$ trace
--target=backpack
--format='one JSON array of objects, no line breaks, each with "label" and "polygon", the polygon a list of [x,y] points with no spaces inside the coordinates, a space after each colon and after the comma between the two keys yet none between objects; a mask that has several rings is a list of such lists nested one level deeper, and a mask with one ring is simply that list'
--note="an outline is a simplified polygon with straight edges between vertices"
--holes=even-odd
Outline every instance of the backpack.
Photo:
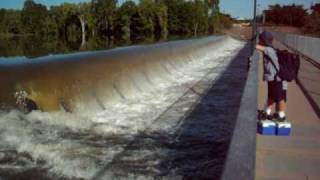
[{"label": "backpack", "polygon": [[276,67],[276,66],[272,60],[271,61],[277,72],[276,76],[277,76],[282,80],[284,80],[290,82],[293,80],[297,80],[300,66],[300,58],[298,54],[293,54],[286,50],[282,50],[276,49],[279,65],[279,71]]}]

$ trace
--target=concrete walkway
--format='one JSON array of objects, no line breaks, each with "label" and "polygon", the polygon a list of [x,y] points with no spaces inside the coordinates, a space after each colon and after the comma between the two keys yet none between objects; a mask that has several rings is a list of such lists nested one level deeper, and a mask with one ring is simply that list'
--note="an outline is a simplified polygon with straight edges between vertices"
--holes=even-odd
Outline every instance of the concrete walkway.
[{"label": "concrete walkway", "polygon": [[[289,84],[288,95],[288,103],[287,118],[293,125],[291,137],[263,136],[257,134],[256,168],[256,180],[320,180],[320,120],[314,108],[299,86],[294,82]],[[267,94],[266,87],[266,83],[262,81],[262,64],[260,64],[261,71],[260,69],[259,97],[259,109],[263,109],[265,104]],[[303,60],[302,60],[300,72],[303,77],[302,81],[307,78],[312,79],[317,77],[319,80],[320,76],[312,76],[306,71],[311,65]],[[279,48],[285,48],[280,43],[276,42],[275,45]],[[310,84],[308,81],[309,87],[316,87],[320,84]],[[319,69],[318,71],[312,74],[319,74]],[[318,103],[318,98],[314,100]]]}]

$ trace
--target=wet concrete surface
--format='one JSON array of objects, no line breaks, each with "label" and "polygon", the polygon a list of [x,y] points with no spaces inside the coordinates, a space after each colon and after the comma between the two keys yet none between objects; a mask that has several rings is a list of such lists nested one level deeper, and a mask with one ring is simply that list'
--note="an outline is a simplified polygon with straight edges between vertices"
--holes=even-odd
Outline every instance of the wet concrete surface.
[{"label": "wet concrete surface", "polygon": [[[104,179],[111,176],[120,179],[125,179],[128,175],[126,169],[135,170],[134,174],[141,174],[148,178],[163,179],[208,179],[212,180],[219,179],[222,173],[233,129],[238,112],[243,91],[247,76],[247,63],[246,59],[250,56],[250,46],[248,45],[241,49],[238,53],[231,61],[227,67],[217,67],[207,74],[207,76],[201,80],[188,91],[166,111],[161,115],[155,123],[144,132],[135,137],[131,144],[125,148],[123,152],[116,157],[97,174],[93,179]],[[165,150],[166,154],[158,154],[160,161],[155,164],[153,172],[146,174],[146,164],[141,164],[131,163],[127,159],[136,153],[152,147],[158,147],[162,152]],[[170,128],[175,133],[167,133],[168,130],[165,128],[166,121],[177,121],[175,127]],[[151,164],[153,160],[149,161],[141,159],[141,163],[146,163]],[[183,109],[190,109],[187,113]],[[165,127],[160,131],[159,127]]]}]

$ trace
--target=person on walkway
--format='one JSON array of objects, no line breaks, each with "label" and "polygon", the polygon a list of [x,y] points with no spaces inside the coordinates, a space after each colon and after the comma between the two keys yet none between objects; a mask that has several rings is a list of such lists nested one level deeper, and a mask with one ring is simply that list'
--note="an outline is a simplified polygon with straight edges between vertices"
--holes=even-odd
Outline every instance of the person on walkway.
[{"label": "person on walkway", "polygon": [[[280,121],[286,121],[286,115],[285,113],[286,109],[287,93],[288,81],[282,81],[277,75],[279,68],[279,64],[277,55],[276,51],[273,47],[273,35],[269,32],[265,31],[260,34],[258,46],[257,44],[255,48],[263,53],[263,64],[264,68],[263,77],[263,81],[267,81],[268,91],[268,95],[265,110],[260,112],[263,120],[264,119]],[[276,110],[277,112],[272,115],[272,107],[276,102]]]}]

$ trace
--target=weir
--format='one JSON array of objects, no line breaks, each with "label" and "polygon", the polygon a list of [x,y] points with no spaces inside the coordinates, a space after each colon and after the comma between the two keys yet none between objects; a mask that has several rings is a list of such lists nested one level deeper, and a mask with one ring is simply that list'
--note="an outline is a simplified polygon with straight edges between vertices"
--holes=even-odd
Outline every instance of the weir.
[{"label": "weir", "polygon": [[188,40],[141,46],[135,46],[105,51],[46,57],[31,60],[9,61],[1,62],[0,78],[2,85],[0,89],[1,103],[8,108],[27,103],[32,104],[42,110],[25,113],[11,109],[7,111],[0,110],[0,167],[0,178],[9,179],[17,179],[21,177],[41,179],[182,179],[229,179],[230,172],[241,172],[241,177],[252,177],[254,166],[253,161],[254,143],[256,107],[255,100],[249,96],[255,96],[256,64],[250,68],[249,76],[247,80],[247,59],[251,54],[250,44],[227,37],[211,37],[194,40]]},{"label": "weir", "polygon": [[83,111],[85,109],[104,109],[106,105],[118,101],[129,99],[142,93],[155,90],[162,82],[167,81],[174,77],[176,72],[183,69],[185,65],[194,61],[201,61],[214,53],[215,49],[227,41],[228,37],[210,37],[199,39],[178,41],[162,43],[154,45],[136,46],[121,48],[117,48],[112,50],[82,53],[60,56],[59,55],[37,58],[29,60],[3,61],[0,62],[0,79],[1,83],[0,96],[2,107],[17,107],[17,101],[22,98],[19,106],[29,111],[33,108],[38,108],[43,111],[58,111],[62,109],[66,111],[75,112]]}]

